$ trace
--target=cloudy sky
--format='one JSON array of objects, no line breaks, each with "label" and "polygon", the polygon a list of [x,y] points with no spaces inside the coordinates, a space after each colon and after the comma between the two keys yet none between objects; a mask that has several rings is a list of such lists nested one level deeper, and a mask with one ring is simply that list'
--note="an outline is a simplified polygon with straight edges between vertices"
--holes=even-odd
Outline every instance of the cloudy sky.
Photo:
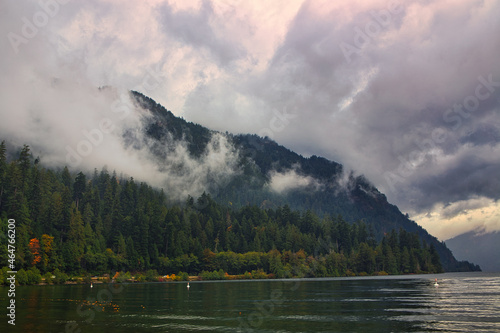
[{"label": "cloudy sky", "polygon": [[[43,153],[47,164],[63,161],[70,147],[75,148],[93,130],[138,124],[137,115],[117,112],[116,101],[121,91],[135,89],[153,98],[177,115],[215,130],[266,135],[305,156],[320,155],[341,163],[359,174],[364,174],[404,212],[442,240],[473,229],[500,230],[500,49],[500,2],[495,0],[473,1],[432,0],[404,1],[355,0],[343,1],[228,1],[193,1],[43,0],[39,1],[1,1],[0,6],[0,48],[0,135],[16,142],[29,142]],[[117,137],[96,135],[94,139],[99,142],[85,159],[95,164],[126,165],[129,173],[149,173],[151,167],[132,162],[121,149]],[[101,86],[113,86],[106,98],[94,90]]]}]

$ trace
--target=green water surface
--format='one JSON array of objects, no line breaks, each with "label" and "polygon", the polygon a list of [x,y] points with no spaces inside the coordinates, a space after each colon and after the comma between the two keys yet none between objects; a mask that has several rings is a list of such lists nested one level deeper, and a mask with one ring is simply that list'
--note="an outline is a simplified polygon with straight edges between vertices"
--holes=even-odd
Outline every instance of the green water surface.
[{"label": "green water surface", "polygon": [[[0,300],[3,310],[1,332],[181,332],[500,332],[500,274],[474,273],[386,277],[285,280],[202,282],[190,282],[190,288],[184,283],[102,284],[80,285],[16,287],[16,327],[7,324],[7,288],[0,288]],[[439,287],[434,286],[434,278],[438,278]]]}]

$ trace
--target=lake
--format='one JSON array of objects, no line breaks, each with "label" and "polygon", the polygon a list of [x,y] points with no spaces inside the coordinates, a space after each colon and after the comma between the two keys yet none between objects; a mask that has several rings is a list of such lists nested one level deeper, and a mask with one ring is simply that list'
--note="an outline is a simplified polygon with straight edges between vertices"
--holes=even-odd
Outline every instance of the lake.
[{"label": "lake", "polygon": [[[8,326],[6,317],[7,287],[0,288],[3,313],[0,328],[8,328],[7,332],[180,332],[455,332],[500,332],[500,273],[447,273],[436,275],[427,275],[281,280],[224,281],[218,282],[190,282],[190,289],[186,283],[153,283],[113,285],[95,283],[92,289],[87,285],[34,286],[16,287],[16,327]],[[438,279],[439,287],[434,286],[434,278]]]}]

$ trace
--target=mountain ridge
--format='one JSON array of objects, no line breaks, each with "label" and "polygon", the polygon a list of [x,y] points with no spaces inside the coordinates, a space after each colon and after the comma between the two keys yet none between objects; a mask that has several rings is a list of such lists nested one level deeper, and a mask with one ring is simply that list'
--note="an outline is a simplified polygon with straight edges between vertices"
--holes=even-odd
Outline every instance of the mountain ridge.
[{"label": "mountain ridge", "polygon": [[461,258],[463,260],[470,260],[480,265],[484,271],[495,272],[500,272],[500,259],[497,254],[500,253],[500,232],[498,231],[490,232],[470,231],[452,238],[445,241],[446,244],[457,258]]},{"label": "mountain ridge", "polygon": [[[416,233],[426,242],[435,246],[446,271],[473,270],[479,268],[469,263],[457,261],[447,246],[401,212],[398,207],[388,202],[386,197],[362,175],[356,176],[351,172],[347,173],[341,164],[315,155],[306,158],[266,137],[262,138],[254,134],[233,134],[214,131],[176,116],[154,100],[136,91],[131,91],[132,96],[140,107],[151,112],[153,117],[147,120],[146,135],[156,143],[151,150],[159,154],[173,141],[186,141],[190,155],[200,157],[208,146],[212,136],[217,133],[226,137],[230,143],[239,153],[238,167],[240,172],[232,176],[223,184],[217,184],[206,189],[217,202],[229,202],[236,207],[245,205],[274,206],[290,205],[292,209],[313,211],[320,215],[341,215],[351,223],[360,220],[372,225],[376,238],[380,239],[392,229],[401,229]],[[281,183],[287,189],[281,192],[277,189]]]}]

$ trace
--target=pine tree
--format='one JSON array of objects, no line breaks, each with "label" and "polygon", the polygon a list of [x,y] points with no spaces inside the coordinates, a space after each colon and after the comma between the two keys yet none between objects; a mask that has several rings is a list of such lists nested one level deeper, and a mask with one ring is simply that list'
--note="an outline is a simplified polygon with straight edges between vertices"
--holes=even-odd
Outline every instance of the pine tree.
[{"label": "pine tree", "polygon": [[86,176],[81,172],[80,171],[75,179],[75,181],[73,187],[73,199],[76,203],[76,207],[78,210],[79,206],[80,200],[83,199],[83,196],[86,190]]},{"label": "pine tree", "polygon": [[62,172],[61,177],[63,185],[67,187],[69,189],[71,189],[72,182],[72,178],[68,168],[69,167],[65,166]]},{"label": "pine tree", "polygon": [[371,275],[375,271],[376,265],[375,257],[375,253],[371,247],[366,243],[361,243],[359,248],[359,252],[356,259],[357,263],[357,272],[365,272]]},{"label": "pine tree", "polygon": [[20,169],[18,165],[17,161],[11,161],[8,165],[5,179],[7,184],[4,194],[6,197],[5,209],[10,216],[14,215],[19,208],[20,202],[23,195],[23,180]]},{"label": "pine tree", "polygon": [[49,218],[47,221],[46,229],[48,233],[52,233],[56,234],[56,233],[60,235],[60,241],[63,233],[64,223],[64,216],[63,212],[64,206],[62,200],[61,194],[58,192],[53,192],[51,200],[51,205],[49,214]]},{"label": "pine tree", "polygon": [[3,207],[2,208],[3,201],[4,189],[6,186],[6,174],[7,170],[6,149],[6,145],[4,139],[0,144],[0,211],[1,211]]},{"label": "pine tree", "polygon": [[120,232],[119,234],[117,244],[117,249],[116,253],[119,255],[125,257],[123,258],[127,258],[127,248],[125,240],[122,234]]},{"label": "pine tree", "polygon": [[69,224],[68,239],[65,244],[66,250],[65,262],[69,265],[69,269],[74,271],[79,269],[81,260],[84,253],[85,245],[85,232],[82,217],[80,211],[77,209],[74,203],[71,208],[71,215]]},{"label": "pine tree", "polygon": [[410,254],[408,249],[405,245],[401,254],[401,264],[400,271],[403,273],[410,273],[411,266],[410,263]]},{"label": "pine tree", "polygon": [[438,252],[437,252],[435,247],[433,243],[432,242],[430,246],[430,250],[431,262],[435,273],[441,273],[444,271],[443,270]]},{"label": "pine tree", "polygon": [[24,145],[21,151],[19,156],[18,163],[23,181],[22,189],[24,193],[25,192],[27,191],[30,178],[31,166],[31,156],[30,149],[28,145]]}]

